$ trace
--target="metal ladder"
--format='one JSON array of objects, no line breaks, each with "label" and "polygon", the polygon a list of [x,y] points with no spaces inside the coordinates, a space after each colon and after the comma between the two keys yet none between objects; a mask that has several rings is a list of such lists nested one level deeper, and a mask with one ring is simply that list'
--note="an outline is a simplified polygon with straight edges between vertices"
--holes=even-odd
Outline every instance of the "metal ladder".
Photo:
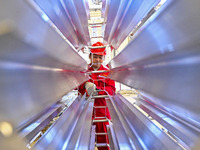
[{"label": "metal ladder", "polygon": [[[93,121],[92,119],[93,123],[102,122],[108,122],[109,124],[109,120],[106,116],[107,112],[106,114],[106,108],[109,106],[105,105],[107,106],[95,106],[93,107],[94,113],[94,117]],[[95,131],[95,146],[98,147],[107,147],[111,148],[110,147],[109,143],[105,142],[107,143],[97,143],[97,136],[100,135],[106,135],[108,137],[107,141],[109,138],[107,133],[96,133]],[[107,95],[92,95],[91,99],[106,98],[104,99],[109,98],[109,95],[108,94],[107,91],[105,91],[105,83],[104,85],[104,90],[97,90],[97,92],[103,91],[106,92],[107,94]],[[101,117],[97,117],[96,114],[96,109],[101,109],[99,108],[104,108],[105,110],[105,116]],[[109,72],[108,70],[102,70],[98,71],[93,71],[87,72],[90,74],[94,73],[98,73]]]}]

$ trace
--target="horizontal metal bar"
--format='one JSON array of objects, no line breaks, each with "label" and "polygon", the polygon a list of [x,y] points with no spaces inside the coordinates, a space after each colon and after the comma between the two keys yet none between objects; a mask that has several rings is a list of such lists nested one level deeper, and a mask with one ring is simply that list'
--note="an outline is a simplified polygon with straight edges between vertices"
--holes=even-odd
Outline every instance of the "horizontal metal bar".
[{"label": "horizontal metal bar", "polygon": [[97,25],[101,25],[105,24],[105,22],[101,22],[99,23],[89,23],[89,26]]},{"label": "horizontal metal bar", "polygon": [[106,108],[108,106],[94,106],[94,108]]},{"label": "horizontal metal bar", "polygon": [[96,37],[90,37],[93,38],[104,38],[102,36],[98,36]]},{"label": "horizontal metal bar", "polygon": [[107,133],[95,133],[95,135],[107,135]]},{"label": "horizontal metal bar", "polygon": [[93,119],[107,119],[107,117],[96,117]]},{"label": "horizontal metal bar", "polygon": [[108,122],[108,119],[101,119],[97,120],[93,120],[93,123],[100,122]]},{"label": "horizontal metal bar", "polygon": [[111,146],[107,143],[96,143],[96,147],[109,147]]},{"label": "horizontal metal bar", "polygon": [[92,96],[92,99],[101,98],[109,98],[109,96],[107,95],[98,95],[96,96]]},{"label": "horizontal metal bar", "polygon": [[110,70],[101,70],[97,71],[91,71],[85,72],[88,74],[97,73],[101,73],[110,72]]},{"label": "horizontal metal bar", "polygon": [[88,46],[89,49],[97,49],[106,48],[106,46]]}]

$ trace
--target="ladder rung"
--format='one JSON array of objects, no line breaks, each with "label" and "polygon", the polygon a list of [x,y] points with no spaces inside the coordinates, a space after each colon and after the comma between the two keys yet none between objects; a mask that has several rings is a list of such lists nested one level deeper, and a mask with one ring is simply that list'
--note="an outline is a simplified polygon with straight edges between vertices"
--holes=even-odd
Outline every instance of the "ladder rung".
[{"label": "ladder rung", "polygon": [[111,146],[107,143],[96,143],[96,147],[109,147]]},{"label": "ladder rung", "polygon": [[87,48],[92,49],[97,49],[106,48],[106,46],[90,46]]},{"label": "ladder rung", "polygon": [[92,99],[101,98],[109,98],[109,96],[107,95],[95,95],[97,96],[92,96]]},{"label": "ladder rung", "polygon": [[96,71],[92,71],[86,72],[88,74],[97,73],[101,73],[110,72],[110,70],[100,70]]},{"label": "ladder rung", "polygon": [[93,38],[104,38],[102,36],[98,36],[96,37],[90,37]]},{"label": "ladder rung", "polygon": [[95,135],[107,135],[107,133],[95,133]]},{"label": "ladder rung", "polygon": [[94,108],[106,108],[108,106],[94,106]]},{"label": "ladder rung", "polygon": [[109,119],[106,117],[96,117],[93,119]]},{"label": "ladder rung", "polygon": [[93,120],[93,123],[100,122],[108,122],[108,119],[102,119],[98,120]]},{"label": "ladder rung", "polygon": [[105,23],[103,22],[100,22],[96,23],[91,23],[87,24],[90,26],[97,25],[103,25]]}]

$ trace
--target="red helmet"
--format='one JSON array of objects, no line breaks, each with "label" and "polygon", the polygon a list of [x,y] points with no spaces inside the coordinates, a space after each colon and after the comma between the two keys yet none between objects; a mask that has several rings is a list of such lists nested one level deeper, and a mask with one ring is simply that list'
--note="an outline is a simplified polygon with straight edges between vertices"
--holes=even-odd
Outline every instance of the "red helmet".
[{"label": "red helmet", "polygon": [[[99,48],[95,49],[91,49],[90,52],[97,55],[101,55],[105,56],[106,54],[105,48]],[[104,44],[100,42],[97,42],[92,45],[93,47],[98,46],[104,46]]]}]

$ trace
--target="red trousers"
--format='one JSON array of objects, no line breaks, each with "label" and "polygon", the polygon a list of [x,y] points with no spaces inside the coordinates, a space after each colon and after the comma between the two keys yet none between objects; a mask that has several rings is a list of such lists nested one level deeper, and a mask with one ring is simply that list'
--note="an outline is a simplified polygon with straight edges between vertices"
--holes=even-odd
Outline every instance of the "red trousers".
[{"label": "red trousers", "polygon": [[[96,117],[108,117],[106,118],[110,119],[110,114],[108,109],[107,107],[105,111],[105,108],[96,108],[93,112],[93,120]],[[96,133],[107,133],[107,129],[106,125],[110,124],[107,122],[96,122],[92,124],[95,125],[96,125]],[[107,135],[97,135],[96,138],[96,142],[99,143],[109,143],[109,140]],[[98,147],[98,150],[109,150],[109,147]],[[97,101],[96,98],[95,100]],[[104,100],[105,102],[105,99]]]},{"label": "red trousers", "polygon": [[[97,123],[93,123],[93,125],[96,125],[96,133],[107,133],[106,125],[108,125],[108,122],[95,122]],[[97,135],[96,137],[97,143],[109,143],[108,136],[106,135]],[[98,147],[98,150],[109,150],[109,147]]]}]

